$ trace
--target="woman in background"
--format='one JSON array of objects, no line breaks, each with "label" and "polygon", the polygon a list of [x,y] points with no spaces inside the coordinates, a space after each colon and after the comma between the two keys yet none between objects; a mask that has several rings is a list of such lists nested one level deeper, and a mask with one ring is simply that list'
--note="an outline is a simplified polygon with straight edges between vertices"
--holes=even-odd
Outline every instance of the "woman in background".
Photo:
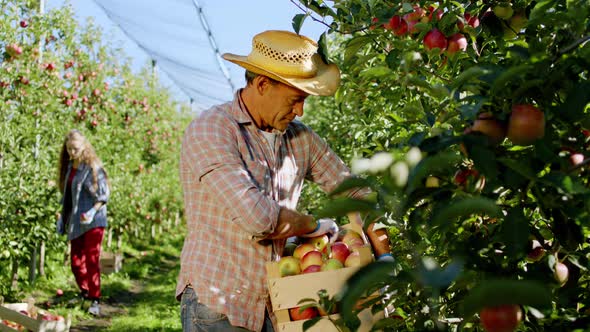
[{"label": "woman in background", "polygon": [[84,135],[79,130],[71,130],[65,137],[59,161],[59,187],[62,194],[62,207],[61,216],[58,220],[57,227],[58,233],[66,235],[71,244],[71,268],[83,298],[91,300],[90,313],[96,316],[100,315],[100,272],[99,261],[104,230],[107,225],[107,209],[106,204],[110,193],[107,175],[93,147]]}]

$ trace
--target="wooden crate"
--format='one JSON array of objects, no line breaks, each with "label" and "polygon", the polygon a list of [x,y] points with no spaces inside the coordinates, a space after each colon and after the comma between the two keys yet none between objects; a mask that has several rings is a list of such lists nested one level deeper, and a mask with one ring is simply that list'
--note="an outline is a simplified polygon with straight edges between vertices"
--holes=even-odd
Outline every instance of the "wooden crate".
[{"label": "wooden crate", "polygon": [[[276,332],[301,332],[305,320],[291,321],[288,310],[295,307],[300,306],[299,301],[305,298],[317,299],[319,290],[325,289],[330,296],[334,296],[341,291],[347,279],[363,266],[368,264],[374,260],[372,250],[365,237],[365,246],[358,248],[361,259],[361,266],[344,268],[336,270],[311,273],[284,277],[280,277],[278,262],[268,262],[266,266],[269,292],[273,311],[277,319]],[[337,327],[325,317],[317,323],[308,331],[313,332],[338,332]],[[361,325],[358,331],[369,331],[373,323],[372,316],[370,309],[365,309],[359,315]],[[352,222],[342,227],[352,229],[363,234],[361,226]],[[336,319],[339,315],[331,315]]]},{"label": "wooden crate", "polygon": [[103,252],[100,257],[100,269],[102,274],[107,274],[119,272],[122,268],[123,256],[121,253]]},{"label": "wooden crate", "polygon": [[[69,315],[62,320],[45,320],[42,316],[51,315],[49,312],[38,308],[31,304],[27,303],[14,303],[10,304],[0,304],[0,331],[5,332],[16,332],[21,330],[11,327],[5,324],[5,320],[17,324],[28,330],[35,332],[66,332],[70,330],[71,322]],[[36,318],[30,317],[20,312],[22,311],[26,311],[34,316],[36,313]]]}]

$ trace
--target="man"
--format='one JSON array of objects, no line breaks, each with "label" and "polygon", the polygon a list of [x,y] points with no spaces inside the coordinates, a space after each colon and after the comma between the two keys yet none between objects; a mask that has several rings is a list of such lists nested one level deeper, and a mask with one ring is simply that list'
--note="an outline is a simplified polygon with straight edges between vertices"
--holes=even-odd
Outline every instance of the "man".
[{"label": "man", "polygon": [[[303,115],[304,100],[310,95],[328,96],[334,94],[340,82],[340,73],[337,65],[324,63],[317,51],[317,44],[311,39],[286,31],[265,31],[253,37],[252,50],[247,57],[224,53],[223,58],[246,69],[246,87],[236,92],[233,102],[216,106],[200,114],[187,128],[183,140],[180,165],[188,232],[181,255],[181,265],[176,294],[181,301],[181,315],[184,331],[273,331],[266,307],[270,304],[266,288],[265,263],[280,258],[287,238],[294,236],[312,237],[327,233],[333,235],[339,230],[332,219],[316,219],[312,216],[295,211],[304,179],[318,183],[324,191],[330,192],[344,179],[350,175],[349,170],[321,138],[309,128],[294,119]],[[355,197],[361,193],[352,191],[349,195]]]}]

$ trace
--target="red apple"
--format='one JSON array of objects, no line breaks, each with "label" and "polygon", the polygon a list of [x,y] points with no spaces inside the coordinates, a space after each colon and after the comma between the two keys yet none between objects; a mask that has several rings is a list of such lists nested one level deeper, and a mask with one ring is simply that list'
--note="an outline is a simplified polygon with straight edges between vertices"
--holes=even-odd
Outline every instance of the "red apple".
[{"label": "red apple", "polygon": [[488,112],[483,113],[479,114],[478,119],[474,121],[471,131],[479,132],[487,136],[492,144],[496,145],[502,142],[506,136],[506,127],[504,123],[496,119],[492,114]]},{"label": "red apple", "polygon": [[294,275],[298,274],[301,272],[299,259],[292,256],[284,256],[279,260],[278,265],[281,278],[282,277]]},{"label": "red apple", "polygon": [[435,8],[431,6],[430,9],[430,11],[427,22],[426,23],[430,22],[434,19],[438,21],[440,21],[441,20],[444,13],[444,12],[442,9],[438,8],[435,9]]},{"label": "red apple", "polygon": [[518,104],[512,106],[512,111],[508,125],[507,137],[516,145],[529,145],[533,143],[544,136],[545,130],[545,120],[544,113],[536,107],[529,104]]},{"label": "red apple", "polygon": [[371,21],[371,25],[369,26],[369,30],[374,30],[377,26],[377,22],[378,24],[379,20],[377,17],[373,17]]},{"label": "red apple", "polygon": [[347,245],[343,242],[336,242],[330,245],[330,258],[333,258],[338,260],[343,264],[345,264],[346,258],[350,255],[350,251]]},{"label": "red apple", "polygon": [[311,265],[307,267],[300,273],[304,274],[317,272],[321,271],[321,265]]},{"label": "red apple", "polygon": [[62,294],[64,294],[62,289],[57,289],[56,292],[56,296],[59,297],[64,295]]},{"label": "red apple", "polygon": [[439,29],[433,28],[435,29],[430,30],[425,36],[423,40],[425,47],[429,50],[436,48],[440,49],[441,54],[447,47],[447,40],[443,33],[438,30]]},{"label": "red apple", "polygon": [[532,249],[527,255],[526,260],[529,262],[536,262],[542,259],[545,253],[545,249],[544,248],[539,246]]},{"label": "red apple", "polygon": [[294,249],[293,253],[293,257],[300,259],[304,256],[307,252],[316,250],[315,246],[313,244],[309,243],[304,243],[299,245]]},{"label": "red apple", "polygon": [[417,21],[421,19],[421,18],[425,16],[425,10],[417,5],[413,5],[414,11],[410,13],[404,15],[404,18],[408,21]]},{"label": "red apple", "polygon": [[340,269],[344,267],[344,264],[340,261],[339,260],[334,258],[331,258],[324,261],[321,267],[321,271],[328,271]]},{"label": "red apple", "polygon": [[406,34],[408,30],[408,26],[407,22],[398,15],[394,15],[390,20],[385,26],[385,28],[393,31],[395,35],[400,36]]},{"label": "red apple", "polygon": [[464,35],[460,33],[457,33],[448,38],[448,45],[446,50],[448,55],[452,55],[459,51],[466,51],[467,47],[467,40]]},{"label": "red apple", "polygon": [[289,308],[289,314],[292,321],[303,320],[305,320],[313,318],[318,316],[319,314],[317,308],[313,307],[305,308],[307,309],[300,310],[301,308],[299,307]]},{"label": "red apple", "polygon": [[570,156],[570,163],[574,166],[576,166],[580,164],[585,160],[585,156],[583,154],[579,153],[572,153]]},{"label": "red apple", "polygon": [[329,243],[329,239],[328,235],[324,234],[316,237],[310,238],[307,242],[311,244],[315,247],[315,249],[321,252],[324,251],[324,250]]},{"label": "red apple", "polygon": [[480,312],[480,317],[482,325],[487,332],[510,332],[515,330],[522,318],[522,312],[519,305],[512,304],[508,305],[503,305],[483,308]]},{"label": "red apple", "polygon": [[469,13],[465,13],[464,15],[467,22],[471,27],[476,28],[480,25],[480,21],[477,15],[471,16],[471,14]]},{"label": "red apple", "polygon": [[300,260],[300,269],[303,270],[312,265],[322,265],[323,263],[323,257],[321,252],[316,250],[314,250],[306,253]]},{"label": "red apple", "polygon": [[419,33],[419,30],[414,26],[420,21],[415,21],[409,20],[405,17],[408,15],[404,15],[403,20],[404,21],[406,22],[407,28],[406,27],[407,33],[414,35],[413,34]]},{"label": "red apple", "polygon": [[20,27],[24,28],[28,27],[29,24],[28,23],[26,20],[21,20],[19,23]]},{"label": "red apple", "polygon": [[565,285],[569,277],[569,269],[564,263],[558,262],[555,264],[554,271],[554,277],[555,279],[559,284],[561,286]]}]

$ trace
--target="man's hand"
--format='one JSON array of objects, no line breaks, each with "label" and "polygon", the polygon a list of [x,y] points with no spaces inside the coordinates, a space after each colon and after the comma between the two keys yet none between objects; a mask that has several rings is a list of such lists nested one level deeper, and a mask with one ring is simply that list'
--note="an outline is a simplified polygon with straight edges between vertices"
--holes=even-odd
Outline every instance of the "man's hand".
[{"label": "man's hand", "polygon": [[315,230],[309,233],[300,236],[309,238],[318,236],[326,234],[328,235],[331,243],[335,242],[338,236],[339,227],[336,222],[332,219],[328,218],[325,218],[317,220],[317,226]]}]

